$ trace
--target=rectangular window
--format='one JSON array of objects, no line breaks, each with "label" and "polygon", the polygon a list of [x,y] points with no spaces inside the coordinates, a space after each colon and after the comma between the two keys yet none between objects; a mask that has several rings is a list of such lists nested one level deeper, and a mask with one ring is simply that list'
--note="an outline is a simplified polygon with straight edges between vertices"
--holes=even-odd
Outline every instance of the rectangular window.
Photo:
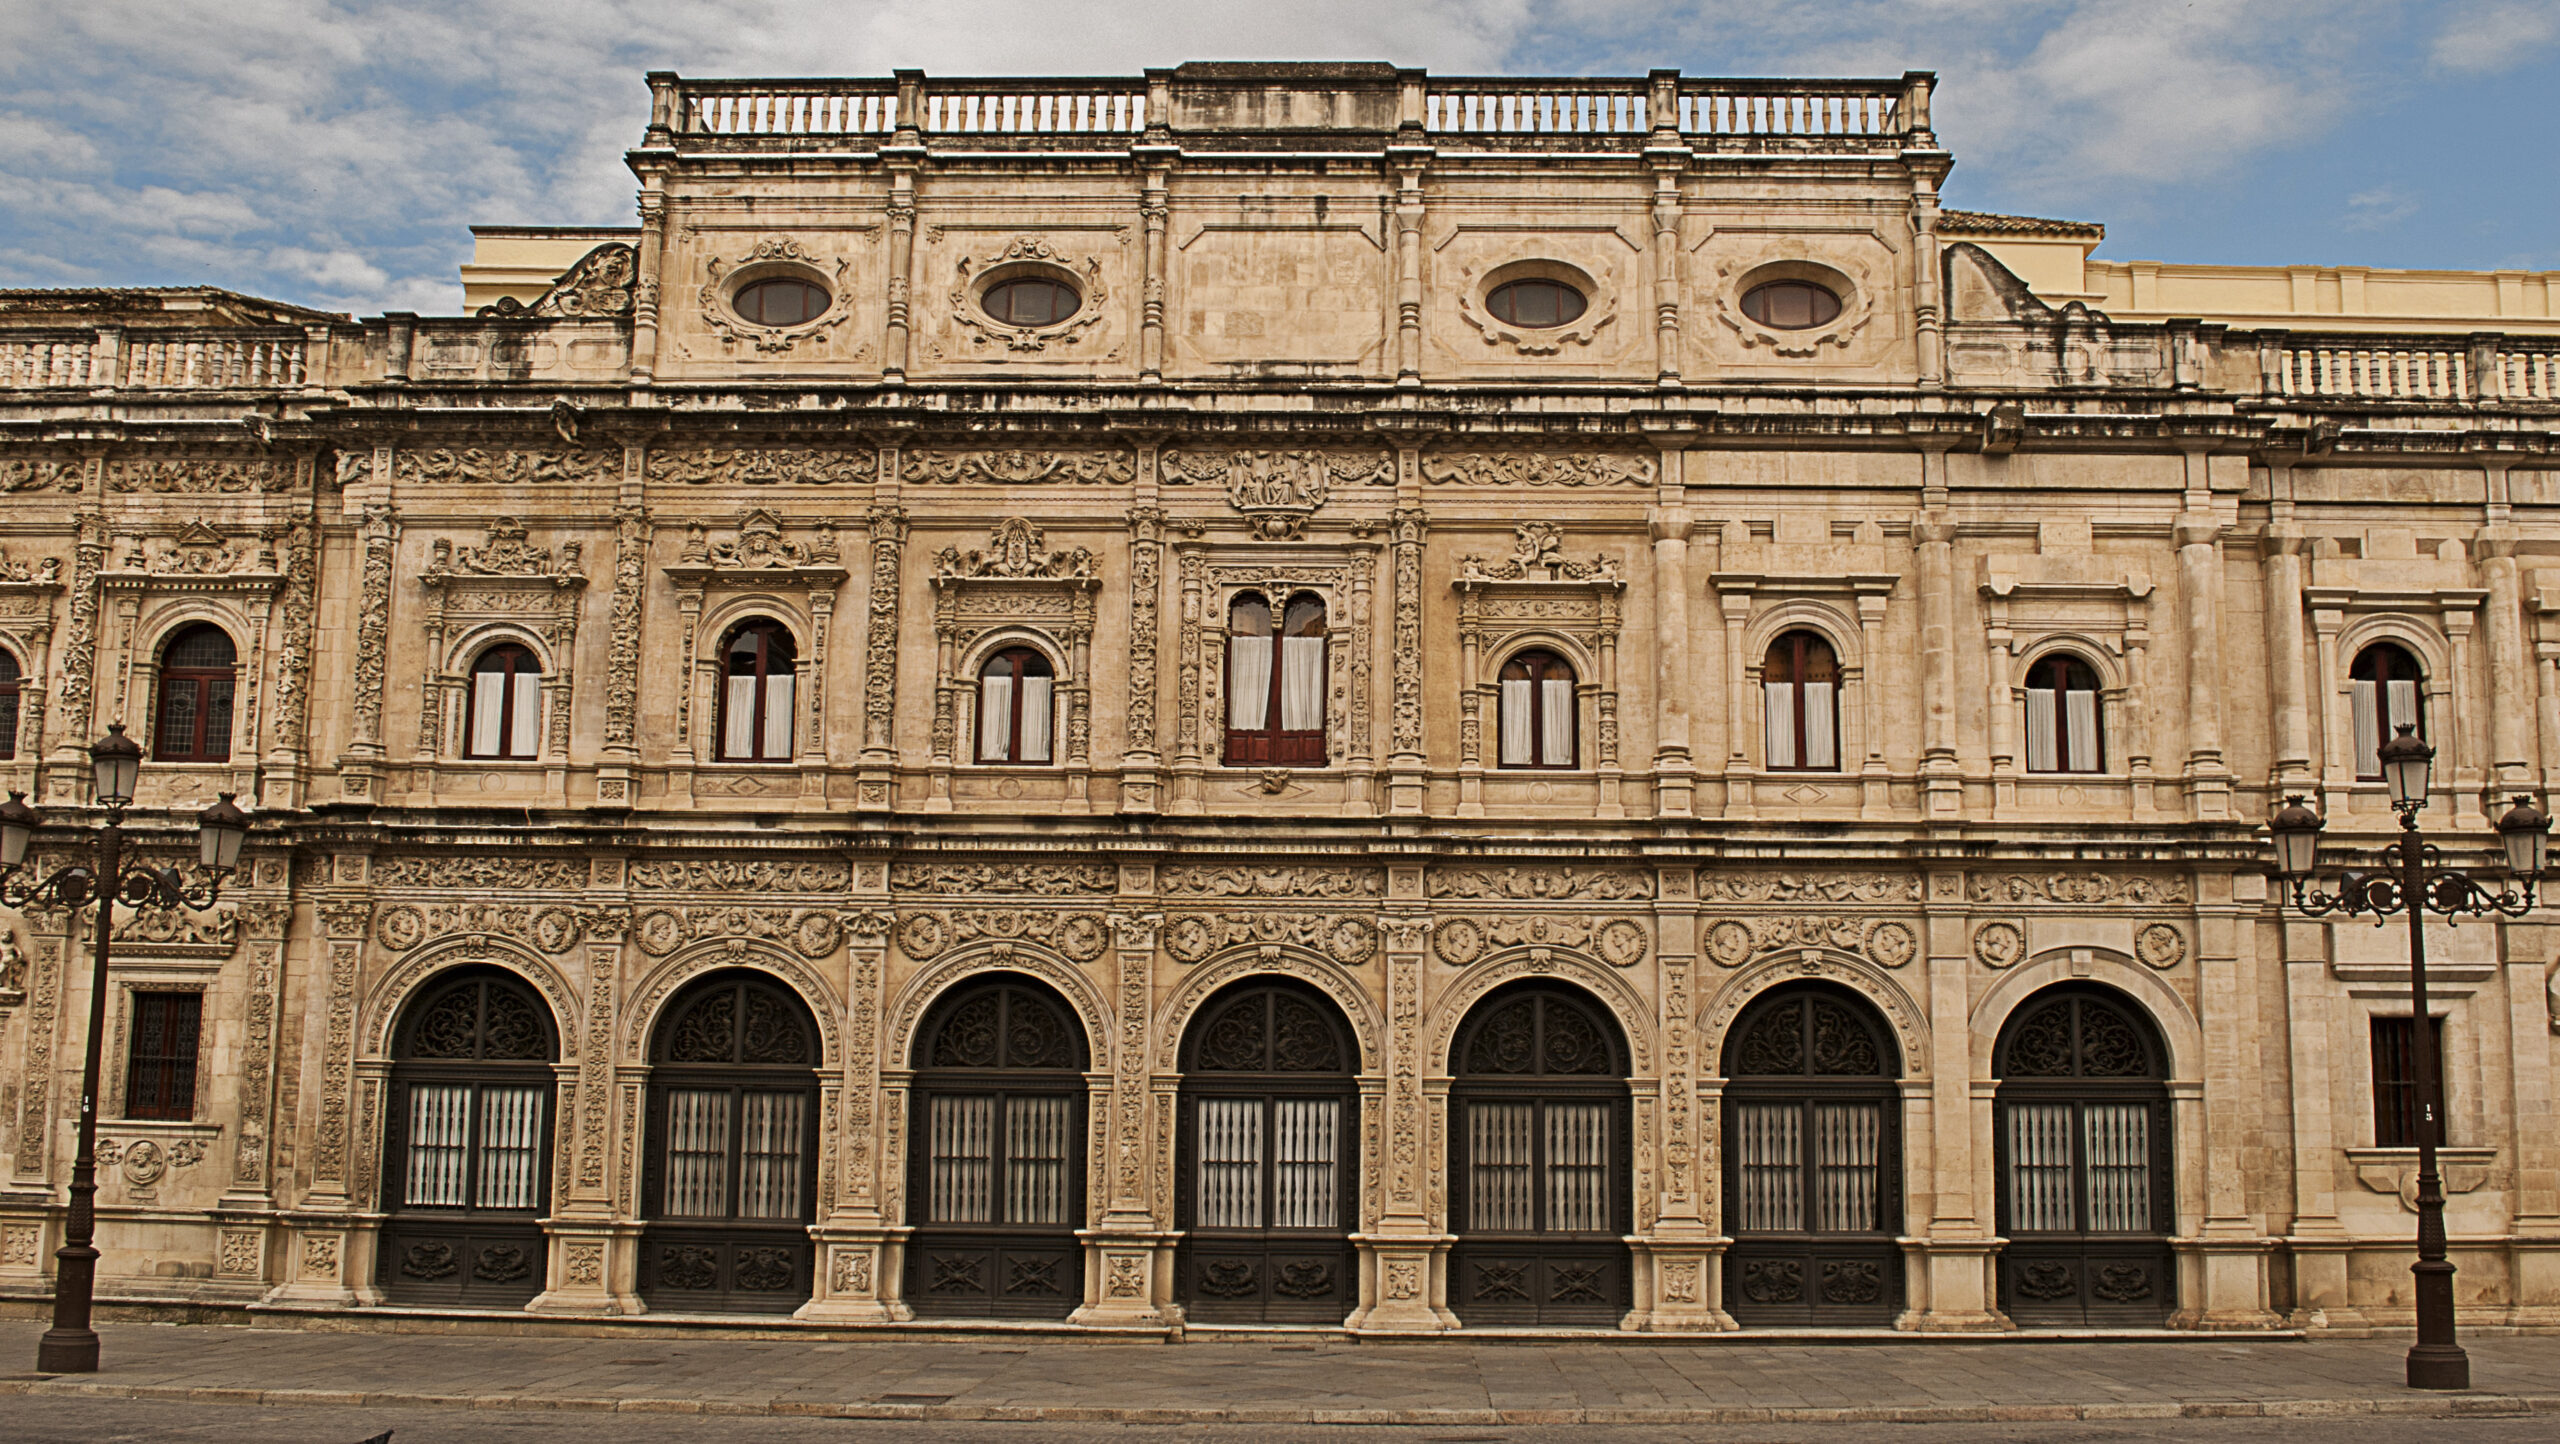
[{"label": "rectangular window", "polygon": [[1470,1162],[1469,1187],[1469,1228],[1484,1231],[1528,1232],[1535,1229],[1533,1184],[1534,1172],[1534,1104],[1475,1102],[1468,1105]]},{"label": "rectangular window", "polygon": [[[2376,1017],[2371,1020],[2371,1044],[2376,1147],[2417,1147],[2423,1120],[2419,1100],[2415,1021],[2409,1017]],[[2442,1019],[2430,1020],[2441,1075],[2443,1051]],[[2445,1141],[2439,1132],[2439,1146]]]},{"label": "rectangular window", "polygon": [[16,739],[20,716],[20,688],[14,680],[0,687],[0,760],[14,760],[17,754]]},{"label": "rectangular window", "polygon": [[1237,731],[1259,731],[1265,729],[1269,708],[1274,638],[1258,636],[1235,636],[1229,640],[1232,657],[1228,726]]},{"label": "rectangular window", "polygon": [[1280,725],[1283,730],[1313,731],[1324,726],[1324,675],[1325,640],[1322,636],[1310,637],[1290,636],[1281,641],[1282,674],[1281,715]]},{"label": "rectangular window", "polygon": [[1597,1232],[1609,1228],[1608,1173],[1608,1122],[1610,1106],[1602,1103],[1547,1103],[1545,1136],[1547,1156],[1546,1198],[1548,1231]]},{"label": "rectangular window", "polygon": [[480,1090],[480,1151],[476,1203],[481,1208],[517,1209],[538,1207],[537,1189],[543,1088],[520,1086],[483,1086]]},{"label": "rectangular window", "polygon": [[1052,705],[1054,678],[1047,676],[1026,676],[1022,681],[1020,761],[1027,763],[1045,763],[1051,760]]},{"label": "rectangular window", "polygon": [[459,1207],[466,1203],[466,1173],[468,1157],[470,1086],[462,1084],[415,1084],[410,1087],[404,1199],[409,1205]]},{"label": "rectangular window", "polygon": [[1880,1169],[1881,1110],[1872,1103],[1820,1104],[1812,1108],[1815,1140],[1815,1183],[1818,1204],[1816,1228],[1826,1232],[1868,1231],[1879,1227],[1878,1204]]},{"label": "rectangular window", "polygon": [[1198,1215],[1201,1226],[1213,1228],[1258,1228],[1262,1226],[1261,1190],[1263,1102],[1258,1099],[1202,1099],[1198,1106]]},{"label": "rectangular window", "polygon": [[2077,1216],[2073,1193],[2071,1105],[2059,1103],[2010,1103],[2005,1110],[2010,1217],[2008,1227],[2018,1231],[2072,1232],[2077,1227]]},{"label": "rectangular window", "polygon": [[670,1217],[722,1217],[727,1215],[727,1178],[730,1093],[725,1089],[671,1089],[668,1094],[665,1208]]},{"label": "rectangular window", "polygon": [[765,677],[765,712],[761,758],[770,761],[788,761],[792,755],[794,690],[795,677],[789,674]]},{"label": "rectangular window", "polygon": [[801,1215],[802,1140],[807,1098],[799,1092],[746,1091],[740,1095],[741,1115],[740,1199],[738,1217],[754,1219],[795,1219]]},{"label": "rectangular window", "polygon": [[132,1028],[124,1112],[129,1119],[193,1120],[202,994],[191,992],[136,992],[132,994]]},{"label": "rectangular window", "polygon": [[1737,1228],[1749,1232],[1794,1232],[1804,1228],[1802,1130],[1803,1108],[1795,1104],[1742,1104],[1735,1107],[1735,1138],[1731,1141],[1738,1175]]},{"label": "rectangular window", "polygon": [[1331,1228],[1336,1226],[1336,1168],[1339,1101],[1331,1099],[1280,1099],[1273,1103],[1272,1183],[1273,1187],[1272,1226],[1276,1228]]}]

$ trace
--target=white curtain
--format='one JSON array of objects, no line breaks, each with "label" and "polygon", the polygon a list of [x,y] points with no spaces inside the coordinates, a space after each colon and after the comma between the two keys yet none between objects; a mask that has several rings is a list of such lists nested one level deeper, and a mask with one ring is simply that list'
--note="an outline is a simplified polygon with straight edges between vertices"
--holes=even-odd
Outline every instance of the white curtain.
[{"label": "white curtain", "polygon": [[1543,755],[1538,760],[1547,765],[1571,765],[1573,761],[1575,687],[1569,678],[1549,676],[1541,683]]},{"label": "white curtain", "polygon": [[2099,771],[2104,765],[2100,749],[2098,720],[2099,696],[2094,690],[2078,689],[2065,692],[2065,708],[2071,767],[2077,771]]},{"label": "white curtain", "polygon": [[1743,1231],[1796,1231],[1803,1227],[1801,1128],[1803,1108],[1790,1104],[1739,1104],[1735,1109],[1735,1136],[1731,1141],[1738,1173],[1736,1227]]},{"label": "white curtain", "polygon": [[749,1091],[740,1096],[742,1134],[740,1218],[784,1219],[799,1218],[805,1098],[802,1094]]},{"label": "white curtain", "polygon": [[1836,684],[1825,682],[1808,682],[1803,685],[1805,704],[1805,754],[1802,763],[1809,768],[1826,769],[1838,766],[1835,748],[1836,728],[1834,705]]},{"label": "white curtain", "polygon": [[1533,1187],[1535,1104],[1475,1102],[1468,1104],[1469,1148],[1469,1227],[1475,1230],[1525,1232],[1535,1230]]},{"label": "white curtain", "polygon": [[1064,1096],[1016,1096],[1008,1100],[1006,1126],[1006,1222],[1017,1224],[1061,1224],[1070,1222],[1068,1208],[1071,1159],[1070,1119],[1072,1099]]},{"label": "white curtain", "polygon": [[501,744],[501,725],[505,710],[508,674],[495,672],[474,672],[472,676],[469,752],[473,755],[485,757],[498,756]]},{"label": "white curtain", "polygon": [[1336,1170],[1340,1103],[1332,1099],[1280,1099],[1273,1102],[1273,1228],[1330,1228],[1336,1226],[1337,1208]]},{"label": "white curtain", "polygon": [[2148,1136],[2149,1109],[2142,1103],[2092,1103],[2084,1105],[2085,1146],[2088,1163],[2089,1229],[2094,1232],[2148,1232],[2151,1228],[2150,1150]]},{"label": "white curtain", "polygon": [[1499,684],[1500,706],[1499,726],[1500,738],[1500,764],[1507,766],[1529,766],[1534,760],[1531,743],[1532,683],[1527,679],[1503,679]]},{"label": "white curtain", "polygon": [[2074,1230],[2076,1223],[2072,1184],[2071,1108],[2067,1103],[2011,1103],[2005,1109],[2010,1215],[2008,1226],[2014,1230],[2048,1232]]},{"label": "white curtain", "polygon": [[1012,678],[1007,671],[991,670],[982,676],[979,704],[979,749],[982,759],[989,761],[1011,761]]},{"label": "white curtain", "polygon": [[1323,667],[1325,643],[1322,637],[1290,637],[1281,640],[1282,678],[1281,729],[1307,731],[1321,729],[1324,724],[1324,687]]},{"label": "white curtain", "polygon": [[1797,765],[1794,741],[1794,706],[1792,685],[1784,683],[1764,683],[1766,750],[1766,766],[1773,769],[1791,768]]},{"label": "white curtain", "polygon": [[668,1094],[665,1208],[669,1216],[716,1217],[726,1214],[726,1169],[730,1095],[726,1089],[675,1089]]},{"label": "white curtain", "polygon": [[993,1185],[992,1124],[996,1101],[991,1095],[939,1096],[931,1098],[929,1117],[929,1221],[936,1223],[985,1223],[993,1221]]},{"label": "white curtain", "polygon": [[1030,763],[1045,763],[1051,759],[1053,677],[1035,675],[1022,678],[1020,761]]},{"label": "white curtain", "polygon": [[1546,1107],[1547,1180],[1547,1230],[1561,1232],[1593,1232],[1608,1229],[1608,1105],[1600,1103],[1549,1103]]},{"label": "white curtain", "polygon": [[411,1086],[404,1197],[408,1205],[459,1206],[466,1202],[465,1183],[469,1097],[472,1091],[468,1085],[416,1085]]},{"label": "white curtain", "polygon": [[1233,636],[1229,643],[1232,658],[1230,670],[1229,727],[1241,731],[1257,731],[1266,728],[1273,655],[1273,639],[1266,636]]},{"label": "white curtain", "polygon": [[754,708],[756,692],[756,678],[732,675],[726,679],[721,757],[728,760],[748,760],[755,756]]},{"label": "white curtain", "polygon": [[1198,1225],[1211,1228],[1261,1228],[1261,1183],[1263,1103],[1258,1099],[1203,1099],[1198,1106]]},{"label": "white curtain", "polygon": [[2057,750],[2058,733],[2054,690],[2046,688],[2029,688],[2026,693],[2026,767],[2029,772],[2051,772],[2059,770]]},{"label": "white curtain", "polygon": [[540,1145],[537,1135],[541,1116],[542,1090],[536,1087],[486,1086],[480,1090],[481,1120],[480,1172],[476,1205],[485,1208],[531,1208],[539,1205],[536,1190]]},{"label": "white curtain", "polygon": [[785,760],[791,756],[793,732],[794,676],[786,674],[765,678],[766,711],[762,757],[766,760]]},{"label": "white curtain", "polygon": [[2393,680],[2386,684],[2385,700],[2388,710],[2383,740],[2396,735],[2398,726],[2405,724],[2416,726],[2420,723],[2420,707],[2419,684],[2412,680]]},{"label": "white curtain", "polygon": [[1878,1228],[1879,1146],[1882,1114],[1874,1103],[1816,1104],[1813,1119],[1816,1142],[1815,1168],[1818,1202],[1816,1227],[1824,1231],[1863,1231]]},{"label": "white curtain", "polygon": [[507,686],[512,695],[509,704],[515,708],[515,718],[507,752],[509,757],[530,757],[541,750],[538,744],[542,736],[542,684],[530,673],[520,673],[508,681]]}]

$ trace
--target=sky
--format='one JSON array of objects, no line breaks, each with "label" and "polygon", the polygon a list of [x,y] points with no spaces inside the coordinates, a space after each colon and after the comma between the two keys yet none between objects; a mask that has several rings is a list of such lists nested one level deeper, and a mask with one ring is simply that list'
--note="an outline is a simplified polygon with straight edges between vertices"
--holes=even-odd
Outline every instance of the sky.
[{"label": "sky", "polygon": [[2560,270],[2560,0],[1191,0],[1163,5],[1092,0],[540,0],[0,0],[0,287],[208,284],[357,314],[456,311],[470,224],[631,224],[634,183],[621,158],[646,124],[645,70],[701,75],[1114,74],[1209,59],[1378,59],[1448,74],[1633,75],[1668,66],[1696,75],[1859,76],[1938,71],[1937,132],[1957,158],[1948,205],[2105,222],[2103,258]]}]

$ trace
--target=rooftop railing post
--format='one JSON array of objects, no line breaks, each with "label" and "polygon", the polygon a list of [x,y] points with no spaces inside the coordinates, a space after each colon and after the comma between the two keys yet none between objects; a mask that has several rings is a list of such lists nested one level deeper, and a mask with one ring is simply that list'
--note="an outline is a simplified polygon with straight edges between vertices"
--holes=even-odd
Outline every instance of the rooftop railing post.
[{"label": "rooftop railing post", "polygon": [[1911,71],[1904,74],[1900,111],[1901,126],[1906,138],[1906,147],[1913,149],[1935,149],[1937,144],[1932,127],[1930,106],[1935,74],[1929,71]]},{"label": "rooftop railing post", "polygon": [[643,144],[649,148],[665,148],[671,146],[679,117],[678,102],[680,81],[676,72],[652,71],[645,76],[651,92],[651,112]]},{"label": "rooftop railing post", "polygon": [[1647,118],[1650,134],[1648,144],[1654,147],[1675,147],[1680,145],[1679,87],[1680,73],[1677,69],[1656,69],[1649,72],[1647,87]]}]

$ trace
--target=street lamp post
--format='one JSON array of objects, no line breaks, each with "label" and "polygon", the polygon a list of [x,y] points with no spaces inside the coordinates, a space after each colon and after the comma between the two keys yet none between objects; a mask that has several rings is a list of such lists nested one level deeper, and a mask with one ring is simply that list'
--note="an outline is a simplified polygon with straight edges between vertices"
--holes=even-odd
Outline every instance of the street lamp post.
[{"label": "street lamp post", "polygon": [[2281,881],[2289,886],[2293,907],[2304,916],[2373,914],[2377,928],[2393,913],[2407,914],[2418,1113],[2417,1261],[2413,1266],[2417,1340],[2407,1355],[2406,1376],[2409,1387],[2448,1390],[2469,1388],[2468,1357],[2457,1342],[2452,1265],[2448,1259],[2438,1152],[2442,1136],[2443,1099],[2441,1066],[2429,1012],[2423,926],[2424,914],[2520,916],[2534,907],[2534,885],[2546,867],[2551,819],[2522,795],[2497,823],[2510,882],[2493,894],[2466,872],[2443,864],[2439,850],[2424,840],[2416,816],[2426,805],[2434,749],[2416,736],[2414,725],[2403,723],[2378,755],[2401,832],[2373,872],[2346,871],[2334,893],[2311,888],[2323,820],[2294,795],[2269,821]]},{"label": "street lamp post", "polygon": [[30,842],[44,818],[16,791],[0,804],[0,904],[19,909],[41,902],[74,911],[94,901],[97,914],[77,1142],[63,1245],[58,1249],[53,1323],[40,1342],[36,1369],[44,1373],[95,1372],[99,1366],[99,1338],[90,1324],[96,1271],[95,1220],[97,1108],[115,904],[209,909],[217,901],[222,882],[236,866],[250,821],[227,793],[198,817],[203,878],[190,886],[176,869],[126,865],[123,856],[122,814],[132,801],[142,753],[119,723],[91,748],[95,800],[107,814],[96,835],[95,869],[76,863],[41,879],[22,876]]}]

